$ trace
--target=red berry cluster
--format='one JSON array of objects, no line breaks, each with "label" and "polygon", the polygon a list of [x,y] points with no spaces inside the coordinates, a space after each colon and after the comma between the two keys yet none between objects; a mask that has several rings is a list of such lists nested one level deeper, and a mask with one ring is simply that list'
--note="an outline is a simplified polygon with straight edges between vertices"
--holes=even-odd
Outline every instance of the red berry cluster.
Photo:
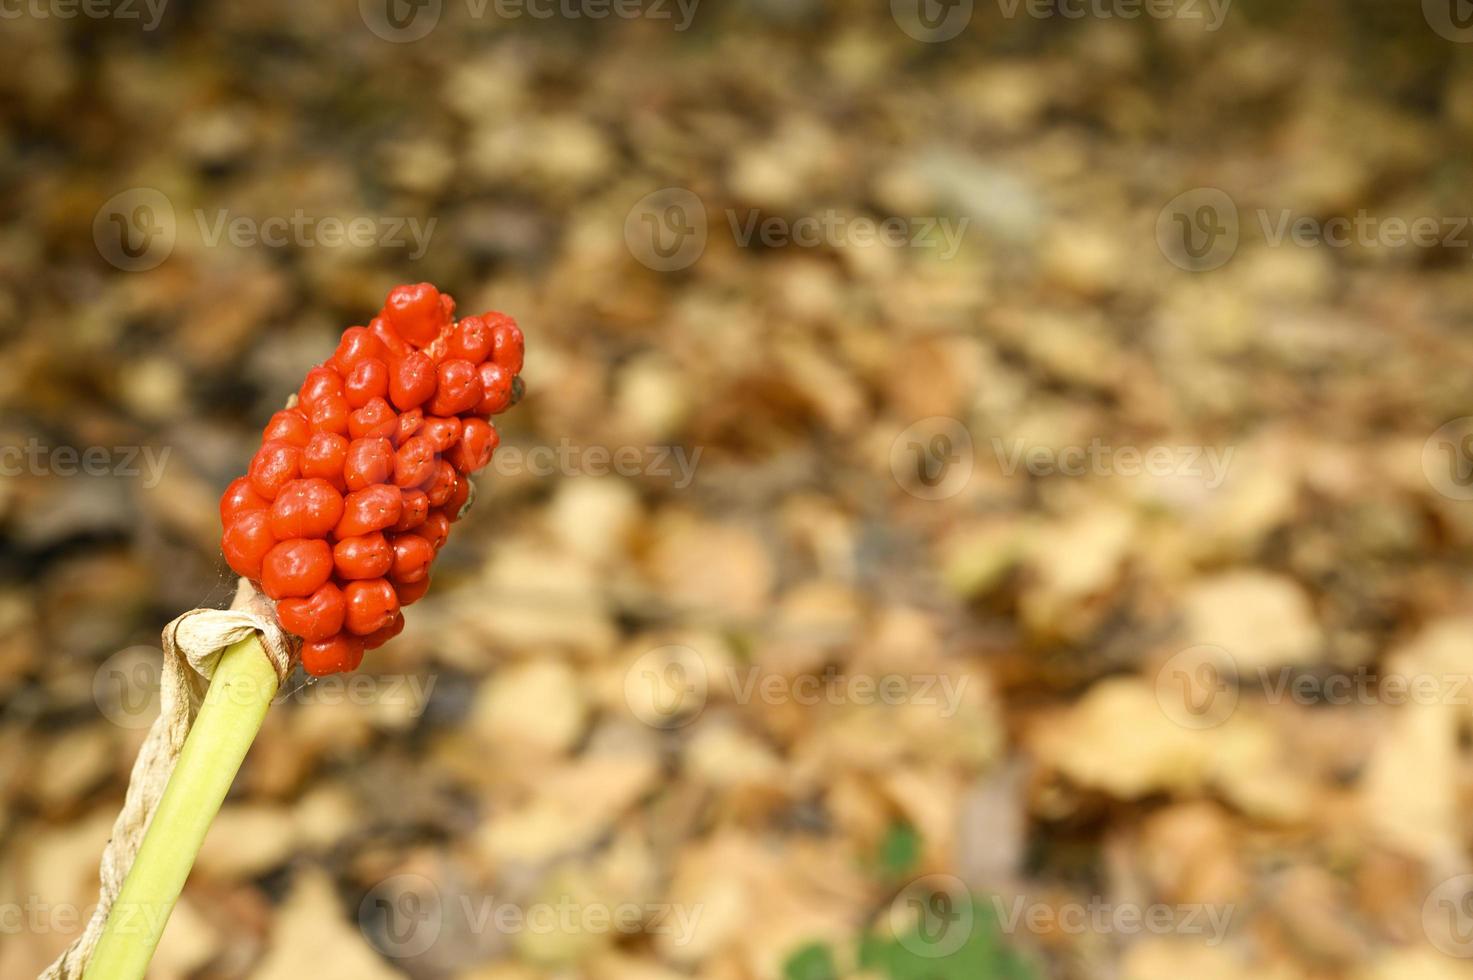
[{"label": "red berry cluster", "polygon": [[303,638],[302,661],[307,672],[318,676],[357,668],[365,650],[378,647],[403,630],[403,609],[428,591],[430,565],[470,497],[470,474],[488,463],[500,437],[488,418],[507,409],[520,395],[524,335],[511,317],[496,312],[454,320],[455,301],[428,283],[396,287],[370,325],[346,329],[333,357],[307,374],[294,406],[273,415],[246,476],[232,482],[221,498],[224,556],[234,571],[255,581],[274,600],[282,627]]}]

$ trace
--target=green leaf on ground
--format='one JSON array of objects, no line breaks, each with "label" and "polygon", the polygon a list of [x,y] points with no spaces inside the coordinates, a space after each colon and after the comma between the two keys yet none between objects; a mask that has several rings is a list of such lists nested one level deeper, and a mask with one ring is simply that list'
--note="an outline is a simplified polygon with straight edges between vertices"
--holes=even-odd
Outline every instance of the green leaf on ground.
[{"label": "green leaf on ground", "polygon": [[784,965],[784,980],[837,980],[838,973],[832,951],[828,945],[820,942],[816,942],[801,947],[791,954]]},{"label": "green leaf on ground", "polygon": [[892,824],[880,846],[879,861],[882,871],[886,877],[896,879],[906,876],[911,872],[919,859],[921,847],[920,835],[913,825],[902,821]]},{"label": "green leaf on ground", "polygon": [[963,909],[953,913],[951,918],[927,922],[928,915],[910,932],[896,939],[870,934],[862,939],[860,949],[860,967],[882,973],[892,980],[1038,980],[1038,974],[1024,957],[1009,947],[990,908],[973,900],[969,917]]}]

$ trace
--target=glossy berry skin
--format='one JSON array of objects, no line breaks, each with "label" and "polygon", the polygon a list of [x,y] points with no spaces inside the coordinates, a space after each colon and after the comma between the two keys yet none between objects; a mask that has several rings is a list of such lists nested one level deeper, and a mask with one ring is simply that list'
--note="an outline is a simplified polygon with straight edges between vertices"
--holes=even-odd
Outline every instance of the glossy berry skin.
[{"label": "glossy berry skin", "polygon": [[222,524],[228,526],[236,515],[254,510],[263,510],[270,506],[270,501],[260,495],[252,488],[248,477],[243,476],[232,481],[222,496],[220,503],[220,513]]},{"label": "glossy berry skin", "polygon": [[386,398],[389,388],[389,369],[385,361],[379,358],[371,358],[360,361],[344,378],[344,395],[351,409],[361,408],[375,398]]},{"label": "glossy berry skin", "polygon": [[342,630],[346,606],[342,590],[330,580],[306,598],[285,598],[277,603],[277,615],[283,627],[306,640],[327,640]]},{"label": "glossy berry skin", "polygon": [[478,364],[487,359],[492,354],[494,339],[492,328],[483,317],[471,316],[462,319],[457,323],[451,336],[448,350],[451,357]]},{"label": "glossy berry skin", "polygon": [[322,676],[355,670],[361,663],[364,650],[363,638],[340,632],[327,639],[318,641],[310,640],[302,644],[301,659],[304,669],[313,676]]},{"label": "glossy berry skin", "polygon": [[308,405],[308,416],[313,432],[327,432],[342,435],[348,431],[350,411],[347,401],[342,394],[325,394]]},{"label": "glossy berry skin", "polygon": [[259,578],[262,573],[262,564],[267,554],[275,545],[277,541],[270,528],[269,513],[265,510],[253,510],[236,515],[226,524],[222,542],[222,546],[228,565],[240,575],[251,578]]},{"label": "glossy berry skin", "polygon": [[426,519],[416,533],[425,538],[437,552],[448,538],[450,520],[441,510],[431,510]]},{"label": "glossy berry skin", "polygon": [[343,588],[346,604],[345,627],[348,632],[360,636],[366,636],[388,625],[399,611],[400,603],[394,588],[383,577],[351,582]]},{"label": "glossy berry skin", "polygon": [[343,396],[343,383],[341,375],[332,368],[322,366],[310,370],[298,392],[299,404],[309,407],[324,396]]},{"label": "glossy berry skin", "polygon": [[388,348],[368,327],[354,326],[345,331],[332,359],[331,364],[343,378],[350,378],[354,369],[364,361],[376,359],[381,360],[388,356]]},{"label": "glossy berry skin", "polygon": [[489,465],[500,439],[489,418],[514,404],[522,392],[523,335],[511,317],[495,312],[455,319],[456,302],[426,282],[396,288],[369,324],[345,329],[331,358],[308,372],[293,405],[272,415],[246,474],[233,481],[221,497],[222,548],[231,567],[277,601],[276,613],[284,629],[301,638],[301,660],[308,671],[317,676],[357,668],[365,652],[389,641],[405,628],[403,608],[421,599],[429,590],[433,563],[452,526],[474,498],[471,474]]},{"label": "glossy berry skin", "polygon": [[464,474],[483,468],[490,461],[492,454],[499,444],[499,435],[491,424],[479,418],[465,420],[458,453],[452,452],[450,461]]},{"label": "glossy berry skin", "polygon": [[426,347],[435,340],[443,326],[448,324],[450,315],[442,303],[438,290],[428,282],[412,285],[400,286],[391,291],[385,306],[385,316],[399,335],[409,343],[419,347]]},{"label": "glossy berry skin", "polygon": [[482,417],[498,414],[510,407],[513,395],[512,376],[501,366],[492,362],[484,362],[479,367],[478,372],[483,394],[482,398],[475,408],[475,414]]},{"label": "glossy berry skin", "polygon": [[347,489],[345,478],[345,466],[350,445],[349,441],[345,436],[334,433],[315,433],[300,455],[300,469],[302,477],[322,479],[339,491]]},{"label": "glossy berry skin", "polygon": [[440,509],[452,523],[459,520],[463,515],[471,498],[472,486],[468,473],[457,472],[455,484],[450,494]]},{"label": "glossy berry skin", "polygon": [[451,417],[427,417],[424,422],[422,429],[424,437],[428,439],[434,451],[438,454],[444,454],[460,439],[463,424],[459,418]]},{"label": "glossy berry skin", "polygon": [[503,369],[510,376],[517,376],[522,372],[524,357],[524,335],[513,319],[501,313],[489,313],[485,318],[490,326],[493,336],[493,347],[490,359]]},{"label": "glossy berry skin", "polygon": [[318,539],[294,539],[277,543],[264,557],[260,579],[262,589],[273,599],[309,596],[327,582],[333,570],[332,553],[326,541]]},{"label": "glossy berry skin", "polygon": [[382,577],[389,572],[394,560],[394,552],[384,534],[376,531],[364,535],[342,539],[335,544],[333,550],[334,567],[338,578],[347,581]]},{"label": "glossy berry skin", "polygon": [[483,394],[481,378],[476,365],[464,360],[450,358],[437,367],[437,387],[428,407],[429,414],[437,416],[453,416],[473,409],[481,402]]},{"label": "glossy berry skin", "polygon": [[416,582],[395,585],[395,589],[401,608],[406,607],[416,602],[427,593],[430,585],[431,579],[427,577]]},{"label": "glossy berry skin", "polygon": [[394,471],[395,455],[393,445],[388,439],[380,437],[371,437],[354,440],[349,446],[341,469],[347,486],[351,490],[358,490],[373,485],[388,482]]},{"label": "glossy berry skin", "polygon": [[427,494],[422,490],[412,489],[401,491],[401,516],[391,528],[395,531],[407,531],[418,527],[423,524],[428,515],[430,507]]},{"label": "glossy berry skin", "polygon": [[306,446],[312,434],[312,430],[307,416],[297,409],[287,409],[274,414],[262,433],[263,441],[279,441],[300,447]]},{"label": "glossy berry skin", "polygon": [[421,406],[435,394],[437,379],[436,366],[427,354],[417,351],[407,355],[393,365],[390,374],[390,400],[397,409],[405,411]]},{"label": "glossy berry skin", "polygon": [[273,500],[284,485],[300,475],[301,448],[279,441],[272,441],[264,444],[253,459],[248,472],[250,487],[261,497],[267,500]]},{"label": "glossy berry skin", "polygon": [[402,445],[410,438],[419,433],[424,426],[425,420],[423,413],[420,409],[417,408],[400,413],[396,432],[393,439],[396,446]]},{"label": "glossy berry skin", "polygon": [[435,555],[435,550],[426,539],[416,534],[406,533],[395,535],[392,543],[393,559],[389,576],[395,585],[417,582],[427,577]]},{"label": "glossy berry skin", "polygon": [[459,476],[456,470],[448,461],[438,460],[431,478],[424,488],[429,503],[432,508],[439,508],[444,506],[454,493]]},{"label": "glossy berry skin", "polygon": [[424,436],[413,436],[404,443],[396,453],[393,480],[394,484],[402,488],[423,487],[433,478],[437,456],[429,439]]},{"label": "glossy berry skin", "polygon": [[376,649],[401,633],[405,624],[405,618],[402,611],[397,611],[387,625],[362,638],[366,650]]},{"label": "glossy berry skin", "polygon": [[376,484],[348,494],[344,499],[344,512],[342,518],[333,531],[333,536],[337,539],[359,536],[390,527],[398,521],[402,510],[402,498],[398,488],[390,485]]},{"label": "glossy berry skin", "polygon": [[397,414],[387,401],[380,397],[374,397],[362,407],[350,413],[348,420],[348,432],[353,439],[372,438],[388,438],[396,433],[398,426]]},{"label": "glossy berry skin", "polygon": [[390,324],[386,318],[381,315],[371,320],[367,328],[382,345],[384,349],[383,357],[390,366],[407,355],[412,349]]},{"label": "glossy berry skin", "polygon": [[325,538],[341,519],[343,510],[343,496],[323,479],[297,479],[285,484],[273,502],[269,511],[271,531],[279,541],[293,538]]}]

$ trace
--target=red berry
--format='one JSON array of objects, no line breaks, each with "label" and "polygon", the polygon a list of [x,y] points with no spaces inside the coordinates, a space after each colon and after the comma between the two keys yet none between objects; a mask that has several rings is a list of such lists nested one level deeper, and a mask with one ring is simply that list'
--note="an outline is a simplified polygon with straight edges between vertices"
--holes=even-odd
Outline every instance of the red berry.
[{"label": "red berry", "polygon": [[394,436],[398,426],[398,417],[394,410],[383,398],[375,397],[365,405],[350,414],[348,422],[348,433],[354,439],[377,437],[388,438]]},{"label": "red berry", "polygon": [[294,407],[273,414],[246,475],[232,482],[221,497],[222,549],[233,570],[256,579],[273,600],[283,627],[303,639],[302,660],[307,670],[317,676],[357,668],[365,650],[380,646],[405,628],[402,609],[427,594],[434,555],[446,544],[451,523],[462,515],[474,489],[467,474],[488,464],[500,438],[488,419],[520,398],[524,339],[514,320],[495,312],[454,321],[455,301],[426,282],[394,288],[380,314],[366,325],[345,329],[332,357],[306,374]]},{"label": "red berry", "polygon": [[360,409],[374,399],[383,399],[388,394],[389,382],[389,370],[387,365],[382,359],[370,358],[359,362],[344,378],[344,395],[351,409]]},{"label": "red berry", "polygon": [[379,316],[370,321],[368,329],[382,344],[385,352],[384,359],[391,364],[407,355],[412,349],[383,316]]},{"label": "red berry", "polygon": [[438,460],[435,465],[433,475],[429,483],[424,487],[430,507],[441,507],[448,501],[454,492],[458,477],[456,470],[448,461]]},{"label": "red berry", "polygon": [[416,528],[423,524],[429,512],[429,503],[427,495],[424,491],[415,489],[401,491],[402,505],[400,518],[391,529],[395,531],[404,531]]},{"label": "red berry", "polygon": [[308,417],[298,409],[285,409],[274,414],[263,432],[263,441],[281,441],[300,447],[306,446],[311,436],[312,432]]},{"label": "red berry", "polygon": [[393,557],[390,576],[395,584],[405,584],[419,581],[427,576],[436,551],[426,539],[416,534],[399,534],[394,537],[392,545]]},{"label": "red berry", "polygon": [[346,437],[337,433],[319,432],[314,434],[301,455],[301,473],[303,477],[325,480],[337,490],[341,491],[347,488],[344,479],[344,466],[350,444]]},{"label": "red berry", "polygon": [[258,495],[267,500],[274,500],[281,487],[299,476],[301,452],[299,448],[284,442],[274,441],[264,443],[253,458],[248,471],[250,486]]},{"label": "red berry", "polygon": [[446,514],[439,510],[431,510],[422,526],[415,532],[425,538],[437,552],[443,546],[448,537],[450,522]]},{"label": "red berry", "polygon": [[383,313],[394,328],[404,339],[418,347],[425,347],[435,340],[441,329],[449,323],[450,315],[441,301],[439,291],[429,283],[399,286],[390,291]]},{"label": "red berry", "polygon": [[231,482],[222,496],[220,503],[220,512],[222,524],[228,524],[239,514],[255,510],[263,510],[270,506],[270,501],[263,497],[252,488],[248,477],[242,476]]},{"label": "red berry", "polygon": [[340,633],[325,640],[305,642],[302,647],[301,658],[304,669],[314,676],[323,676],[356,669],[362,661],[364,646],[363,639],[348,634]]},{"label": "red berry", "polygon": [[500,437],[493,425],[483,419],[473,418],[464,422],[461,439],[458,445],[452,448],[448,458],[459,472],[468,474],[485,466],[490,460],[494,451],[499,445]]},{"label": "red berry", "polygon": [[341,539],[333,548],[334,565],[339,578],[349,580],[378,578],[388,573],[393,563],[394,552],[384,534],[377,532]]},{"label": "red berry", "polygon": [[350,582],[343,588],[346,603],[345,626],[348,632],[361,636],[371,634],[389,624],[400,608],[400,602],[394,588],[383,577]]},{"label": "red berry", "polygon": [[340,394],[327,393],[319,397],[308,405],[308,415],[314,432],[328,432],[338,434],[343,434],[348,431],[350,410],[346,399]]},{"label": "red berry", "polygon": [[505,314],[493,312],[485,314],[484,318],[491,327],[493,338],[492,360],[504,369],[510,377],[521,373],[524,360],[524,337],[521,330],[513,319]]},{"label": "red berry", "polygon": [[396,613],[387,625],[364,637],[363,642],[365,649],[377,649],[402,632],[405,624],[405,619],[402,611]]},{"label": "red berry", "polygon": [[448,332],[438,337],[431,345],[421,349],[437,367],[444,361],[450,357],[449,344],[449,336]]},{"label": "red berry", "polygon": [[285,484],[275,499],[269,512],[272,532],[279,541],[294,538],[325,538],[340,521],[343,511],[343,497],[324,479],[298,479]]},{"label": "red berry", "polygon": [[409,606],[424,596],[428,591],[431,579],[427,577],[417,582],[400,584],[394,587],[401,607]]},{"label": "red berry", "polygon": [[226,525],[222,539],[222,550],[229,566],[241,576],[258,580],[262,574],[262,564],[267,554],[276,544],[277,540],[271,530],[268,512],[264,510],[254,510],[238,514]]},{"label": "red berry", "polygon": [[479,404],[483,395],[483,386],[475,364],[466,360],[450,359],[439,365],[437,372],[437,386],[428,408],[429,414],[441,416],[453,416],[471,410]]},{"label": "red berry", "polygon": [[394,439],[395,445],[400,445],[419,432],[424,423],[424,415],[420,409],[416,408],[399,414],[398,426]]},{"label": "red berry", "polygon": [[298,392],[298,398],[301,405],[308,410],[315,401],[327,396],[342,396],[343,392],[342,377],[335,369],[324,366],[320,366],[310,370]]},{"label": "red berry", "polygon": [[454,488],[441,509],[452,523],[463,517],[471,492],[470,477],[457,473]]},{"label": "red berry", "polygon": [[483,397],[475,408],[475,414],[484,417],[496,414],[506,410],[512,404],[514,376],[506,371],[501,365],[488,361],[482,363],[477,370],[483,393]]},{"label": "red berry", "polygon": [[449,352],[452,357],[462,359],[474,364],[479,364],[491,355],[494,341],[492,329],[482,317],[470,316],[460,320],[456,325],[450,339]]},{"label": "red berry", "polygon": [[390,374],[390,399],[396,408],[405,411],[418,407],[434,395],[436,387],[436,367],[431,358],[421,351],[414,351],[393,365]]},{"label": "red berry", "polygon": [[442,454],[448,450],[460,439],[462,428],[462,421],[458,418],[430,417],[425,420],[423,428],[423,434],[430,442],[435,452]]},{"label": "red berry", "polygon": [[394,470],[395,458],[394,448],[388,439],[380,437],[355,439],[349,446],[342,472],[349,490],[358,490],[370,485],[386,483]]},{"label": "red berry", "polygon": [[343,594],[337,585],[329,581],[306,598],[289,598],[281,600],[276,607],[278,617],[283,627],[292,633],[309,641],[324,641],[341,631],[345,613],[345,602]]},{"label": "red berry", "polygon": [[344,515],[332,534],[337,540],[359,536],[393,526],[399,519],[402,509],[401,492],[395,487],[378,483],[350,493],[344,498]]},{"label": "red berry", "polygon": [[388,352],[386,346],[370,329],[360,326],[353,326],[344,332],[331,362],[340,374],[346,379],[359,364],[370,359],[382,359]]},{"label": "red berry", "polygon": [[404,488],[421,487],[428,483],[433,476],[438,458],[429,439],[423,436],[414,436],[405,442],[396,453],[394,472],[394,482],[396,486]]},{"label": "red berry", "polygon": [[260,580],[263,590],[273,599],[308,596],[327,582],[333,567],[331,550],[325,541],[318,539],[295,539],[278,543],[268,551],[264,558]]}]

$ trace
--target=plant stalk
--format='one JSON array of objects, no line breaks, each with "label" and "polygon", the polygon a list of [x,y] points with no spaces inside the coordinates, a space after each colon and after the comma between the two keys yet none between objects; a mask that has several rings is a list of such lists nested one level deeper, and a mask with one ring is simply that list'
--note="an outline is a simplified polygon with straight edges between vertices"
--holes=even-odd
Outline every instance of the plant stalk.
[{"label": "plant stalk", "polygon": [[134,861],[108,917],[103,933],[84,974],[84,980],[142,980],[211,823],[221,806],[275,696],[279,680],[257,634],[226,648]]}]

